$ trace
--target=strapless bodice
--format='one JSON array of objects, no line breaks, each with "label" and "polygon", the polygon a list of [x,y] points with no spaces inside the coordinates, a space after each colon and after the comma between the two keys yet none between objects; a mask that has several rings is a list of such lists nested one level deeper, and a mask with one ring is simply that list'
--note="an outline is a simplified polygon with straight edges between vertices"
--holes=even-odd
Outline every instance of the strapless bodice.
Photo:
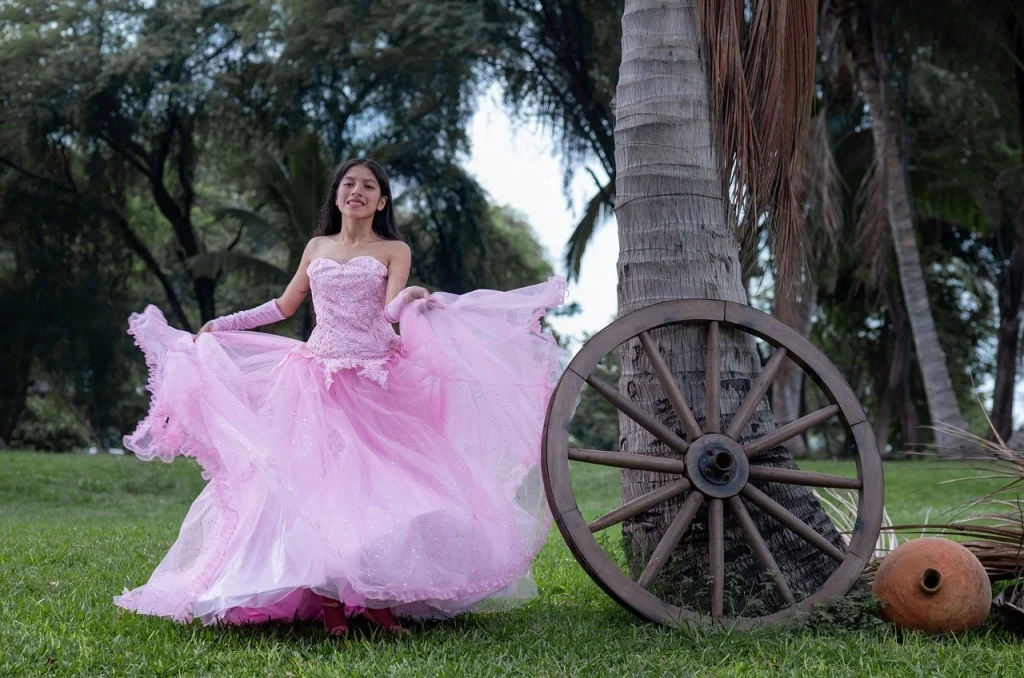
[{"label": "strapless bodice", "polygon": [[359,368],[361,373],[383,385],[387,375],[382,367],[401,347],[401,340],[384,316],[388,272],[384,264],[372,256],[364,255],[342,262],[325,258],[315,258],[307,268],[316,316],[316,325],[304,348],[325,365],[328,384],[334,371],[344,368]]}]

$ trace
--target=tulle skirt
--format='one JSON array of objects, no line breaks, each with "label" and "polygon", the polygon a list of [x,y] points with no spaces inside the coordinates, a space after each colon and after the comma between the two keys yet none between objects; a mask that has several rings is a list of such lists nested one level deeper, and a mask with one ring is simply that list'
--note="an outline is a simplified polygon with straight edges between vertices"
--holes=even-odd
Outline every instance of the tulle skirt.
[{"label": "tulle skirt", "polygon": [[535,595],[530,564],[547,537],[550,521],[539,472],[541,432],[548,402],[566,355],[538,324],[543,313],[563,301],[565,281],[554,277],[546,283],[509,292],[480,291],[460,296],[440,294],[441,307],[428,309],[419,301],[402,313],[402,348],[387,361],[383,385],[352,368],[328,372],[301,342],[260,332],[223,332],[194,336],[169,327],[159,310],[151,306],[130,318],[130,332],[147,357],[152,398],[149,414],[124,442],[139,458],[169,461],[180,455],[195,457],[209,482],[189,510],[176,541],[146,584],[115,598],[120,607],[183,621],[249,623],[280,619],[314,619],[320,615],[319,595],[334,598],[356,607],[391,607],[400,617],[443,618],[465,611],[505,609]]}]

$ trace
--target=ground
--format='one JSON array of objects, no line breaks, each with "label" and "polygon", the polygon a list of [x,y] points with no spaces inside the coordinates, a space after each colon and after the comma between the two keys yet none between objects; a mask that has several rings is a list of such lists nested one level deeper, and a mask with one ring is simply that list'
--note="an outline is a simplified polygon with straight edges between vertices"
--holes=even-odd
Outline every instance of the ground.
[{"label": "ground", "polygon": [[[417,626],[409,639],[395,640],[362,633],[346,641],[329,637],[315,624],[234,629],[180,626],[168,621],[123,613],[110,601],[123,587],[141,585],[172,541],[190,502],[203,486],[197,466],[187,461],[144,463],[130,457],[28,454],[0,452],[0,676],[554,676],[647,675],[744,676],[1019,676],[1024,659],[1024,642],[991,620],[985,628],[958,638],[898,637],[888,626],[844,607],[797,631],[769,629],[745,633],[666,630],[640,621],[618,607],[583,573],[555,530],[534,567],[541,597],[511,613],[466,616],[454,621]],[[978,472],[918,461],[887,464],[887,507],[897,523],[942,519],[938,514],[992,486],[989,480],[937,485],[942,480]],[[618,500],[614,472],[589,468],[577,478],[577,492],[588,516],[613,507]],[[849,474],[852,465],[819,461],[802,468]]]}]

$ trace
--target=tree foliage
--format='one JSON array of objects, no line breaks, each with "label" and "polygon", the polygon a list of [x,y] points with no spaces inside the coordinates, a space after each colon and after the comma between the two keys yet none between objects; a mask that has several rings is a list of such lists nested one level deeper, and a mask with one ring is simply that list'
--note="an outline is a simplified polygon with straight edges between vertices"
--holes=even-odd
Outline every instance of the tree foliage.
[{"label": "tree foliage", "polygon": [[552,272],[527,224],[509,211],[493,207],[480,187],[457,164],[468,148],[465,130],[481,73],[483,12],[462,2],[290,0],[274,4],[244,1],[214,3],[198,0],[43,3],[38,0],[17,0],[0,5],[0,65],[8,75],[0,83],[0,196],[4,201],[0,278],[0,305],[15,321],[5,326],[4,386],[0,416],[0,439],[27,446],[115,445],[143,408],[141,357],[124,337],[126,315],[149,302],[159,302],[177,325],[190,330],[216,314],[267,299],[289,278],[312,231],[329,173],[343,160],[356,155],[373,156],[390,170],[400,200],[404,225],[418,247],[415,274],[420,282],[457,292],[479,287],[508,287],[534,282]]}]

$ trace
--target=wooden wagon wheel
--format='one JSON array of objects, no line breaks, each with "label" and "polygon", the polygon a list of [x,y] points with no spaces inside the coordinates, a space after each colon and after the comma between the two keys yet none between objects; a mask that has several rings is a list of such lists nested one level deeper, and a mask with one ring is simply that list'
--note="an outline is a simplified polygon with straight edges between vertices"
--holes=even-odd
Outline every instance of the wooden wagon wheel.
[{"label": "wooden wagon wheel", "polygon": [[[590,339],[567,367],[550,402],[544,434],[542,467],[546,492],[557,525],[578,562],[610,596],[639,617],[666,625],[706,620],[738,628],[776,622],[842,596],[853,586],[874,551],[882,520],[883,486],[881,463],[873,431],[857,398],[834,365],[815,347],[787,325],[751,307],[723,301],[683,300],[654,305],[621,317]],[[585,383],[618,409],[669,447],[675,458],[568,448],[568,426]],[[661,600],[646,589],[673,553],[703,502],[708,502],[708,527],[711,617]],[[857,478],[756,465],[757,455],[825,422],[836,416],[851,435],[857,447]],[[747,481],[859,490],[858,517],[845,552]],[[675,474],[679,477],[588,524],[578,508],[570,479],[569,459],[592,464]],[[723,614],[725,572],[724,519],[729,514],[738,524],[753,554],[769,575],[783,608],[769,616],[725,618]],[[679,436],[610,385],[592,376],[595,368],[604,356],[631,338],[638,338],[686,435]],[[819,590],[797,602],[747,510],[748,501],[840,564]],[[706,426],[702,432],[648,330],[676,323],[707,325]],[[744,444],[737,442],[787,356],[816,382],[832,404]],[[637,582],[627,576],[596,541],[593,534],[684,494],[685,499]],[[738,329],[768,342],[775,349],[723,433],[719,426],[720,399],[719,332],[721,327]]]}]

